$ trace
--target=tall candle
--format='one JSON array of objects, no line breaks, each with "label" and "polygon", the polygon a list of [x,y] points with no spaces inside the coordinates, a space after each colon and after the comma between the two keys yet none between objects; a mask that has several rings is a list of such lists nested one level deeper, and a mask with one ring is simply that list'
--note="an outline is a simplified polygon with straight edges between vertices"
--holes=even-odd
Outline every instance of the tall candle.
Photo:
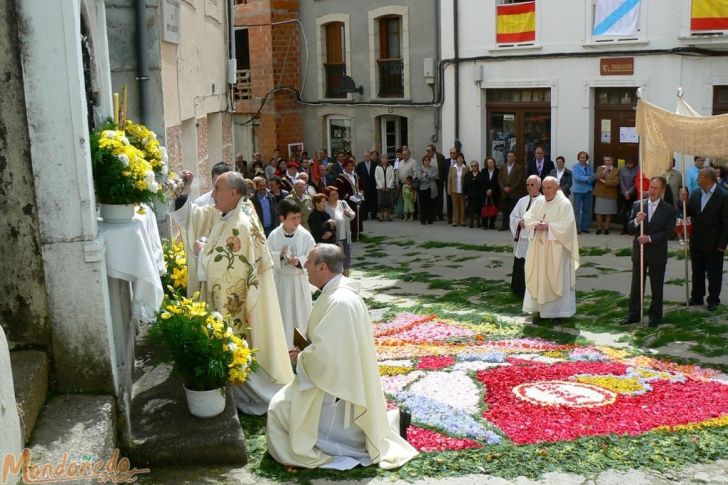
[{"label": "tall candle", "polygon": [[118,124],[119,118],[118,120],[119,112],[119,94],[117,93],[113,93],[113,117],[114,123]]}]

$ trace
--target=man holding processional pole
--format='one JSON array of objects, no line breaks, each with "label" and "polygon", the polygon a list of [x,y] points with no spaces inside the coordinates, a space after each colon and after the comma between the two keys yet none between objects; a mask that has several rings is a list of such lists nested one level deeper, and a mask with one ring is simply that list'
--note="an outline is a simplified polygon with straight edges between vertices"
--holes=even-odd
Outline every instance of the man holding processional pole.
[{"label": "man holding processional pole", "polygon": [[[699,153],[704,156],[723,158],[728,157],[728,139],[725,135],[728,131],[728,115],[710,116],[702,117],[682,100],[682,89],[678,93],[678,102],[677,113],[671,113],[651,104],[640,98],[637,105],[636,130],[640,138],[640,150],[643,172],[648,176],[661,175],[669,168],[673,153]],[[683,203],[683,232],[687,234],[686,222],[687,216],[691,215],[691,210]],[[644,272],[644,245],[640,245],[641,255],[641,272]],[[690,304],[687,287],[686,283],[686,305]],[[681,200],[686,201],[686,195],[681,192]],[[683,163],[683,179],[686,180]],[[644,284],[640,293],[644,296]],[[641,305],[641,318],[643,313],[643,305]],[[687,262],[686,264],[686,280],[687,282]],[[639,212],[644,212],[643,207]],[[693,272],[695,277],[695,267]]]}]

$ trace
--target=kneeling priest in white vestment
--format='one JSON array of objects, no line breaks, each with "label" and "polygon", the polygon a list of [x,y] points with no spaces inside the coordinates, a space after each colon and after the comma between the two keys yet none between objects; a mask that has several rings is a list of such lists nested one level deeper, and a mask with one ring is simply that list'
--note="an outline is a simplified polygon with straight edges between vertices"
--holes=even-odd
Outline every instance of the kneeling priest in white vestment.
[{"label": "kneeling priest in white vestment", "polygon": [[307,328],[307,323],[312,307],[311,287],[304,267],[309,253],[315,244],[313,236],[301,225],[301,207],[295,202],[287,198],[281,201],[278,206],[278,212],[281,224],[269,234],[267,242],[273,260],[274,276],[287,344],[289,349],[293,347],[293,338],[294,328],[298,328],[305,335]]},{"label": "kneeling priest in white vestment", "polygon": [[524,226],[529,242],[525,264],[526,291],[523,304],[523,311],[529,313],[539,312],[539,318],[565,318],[573,316],[576,312],[575,293],[575,272],[579,264],[579,250],[573,209],[568,198],[561,192],[556,178],[549,176],[543,180],[542,187],[544,198],[536,200],[523,218]]},{"label": "kneeling priest in white vestment", "polygon": [[337,245],[319,244],[310,252],[306,265],[310,282],[322,290],[314,305],[308,324],[308,345],[300,352],[295,348],[291,353],[291,359],[296,362],[297,376],[273,398],[268,411],[267,430],[268,451],[277,462],[287,465],[309,468],[349,469],[359,465],[367,466],[374,463],[385,469],[400,467],[417,455],[417,451],[399,435],[399,410],[387,411],[379,373],[371,323],[366,305],[358,293],[358,285],[341,274],[343,270],[343,252]]},{"label": "kneeling priest in white vestment", "polygon": [[[184,237],[194,239],[185,241],[185,246],[193,248],[196,255],[188,255],[188,259],[197,258],[200,298],[207,302],[211,310],[230,315],[235,323],[234,333],[245,336],[251,348],[257,348],[256,358],[259,368],[255,373],[251,373],[243,384],[231,387],[236,405],[243,413],[263,415],[274,394],[293,379],[273,275],[271,258],[263,232],[243,211],[247,187],[242,176],[236,172],[226,172],[217,177],[212,195],[216,205],[199,207],[181,197],[175,201],[176,210],[172,214],[173,219],[181,226]],[[192,173],[185,171],[182,176],[188,186],[192,179]]]}]

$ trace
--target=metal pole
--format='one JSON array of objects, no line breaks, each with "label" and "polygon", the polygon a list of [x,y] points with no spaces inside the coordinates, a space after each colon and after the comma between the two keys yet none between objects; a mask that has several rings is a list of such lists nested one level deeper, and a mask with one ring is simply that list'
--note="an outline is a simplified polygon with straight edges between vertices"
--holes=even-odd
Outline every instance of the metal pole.
[{"label": "metal pole", "polygon": [[[643,320],[644,314],[645,275],[644,262],[644,246],[640,241],[640,324]],[[638,172],[638,178],[636,190],[640,198],[640,212],[644,212],[644,198],[642,192],[642,179],[644,175],[642,163],[643,161],[643,145],[641,142],[639,146],[640,164],[640,168]],[[640,225],[640,237],[644,236],[644,227],[645,223],[644,219]]]},{"label": "metal pole", "polygon": [[[683,244],[684,253],[685,287],[686,307],[689,307],[689,285],[688,262],[688,250],[689,238],[687,226],[687,200],[682,201],[683,216],[682,220],[683,228],[683,235],[684,245]],[[685,188],[687,183],[685,166],[684,153],[681,153],[681,159],[683,183],[683,188]]]}]

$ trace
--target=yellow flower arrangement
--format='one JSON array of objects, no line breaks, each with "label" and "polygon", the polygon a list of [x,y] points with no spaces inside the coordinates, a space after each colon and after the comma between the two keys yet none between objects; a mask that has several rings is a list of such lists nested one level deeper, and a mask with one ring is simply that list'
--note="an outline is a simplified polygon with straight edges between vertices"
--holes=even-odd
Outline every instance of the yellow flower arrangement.
[{"label": "yellow flower arrangement", "polygon": [[173,175],[168,170],[166,150],[160,146],[155,134],[145,127],[127,120],[123,129],[111,122],[107,123],[98,130],[92,133],[90,137],[93,175],[98,201],[107,204],[133,204],[151,201],[155,199],[164,200],[164,190]]},{"label": "yellow flower arrangement", "polygon": [[168,360],[173,361],[175,371],[185,379],[187,388],[195,390],[209,390],[223,387],[228,384],[240,384],[246,380],[250,372],[255,370],[257,365],[254,358],[255,349],[251,349],[243,336],[234,334],[235,324],[229,316],[224,316],[217,312],[210,312],[206,303],[198,300],[200,294],[196,294],[191,298],[182,297],[167,300],[160,311],[156,322],[150,329],[151,338],[166,349]]},{"label": "yellow flower arrangement", "polygon": [[177,295],[185,293],[187,285],[187,262],[183,243],[181,241],[169,240],[163,241],[163,254],[165,265],[167,270],[166,274],[162,276],[162,283],[168,296],[173,297]]}]

